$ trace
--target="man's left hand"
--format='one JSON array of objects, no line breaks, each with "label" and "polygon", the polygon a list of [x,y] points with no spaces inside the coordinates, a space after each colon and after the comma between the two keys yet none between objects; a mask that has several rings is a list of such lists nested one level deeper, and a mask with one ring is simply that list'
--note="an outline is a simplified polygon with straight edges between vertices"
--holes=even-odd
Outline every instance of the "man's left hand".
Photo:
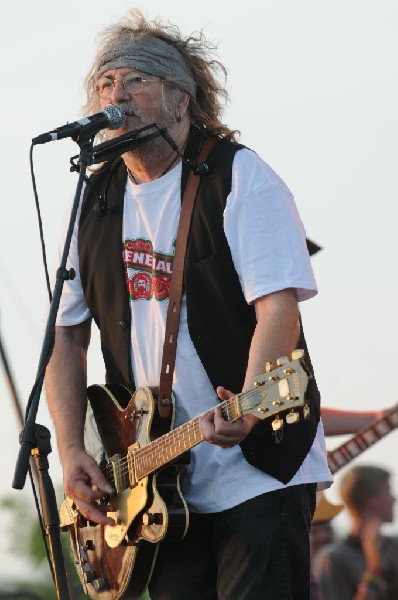
[{"label": "man's left hand", "polygon": [[[218,406],[215,410],[208,413],[201,418],[200,423],[200,429],[203,439],[212,444],[218,445],[224,448],[232,447],[241,442],[246,437],[258,420],[254,415],[246,415],[232,422],[226,421],[222,415],[221,409]],[[221,386],[217,388],[217,394],[220,400],[227,400],[235,395]]]}]

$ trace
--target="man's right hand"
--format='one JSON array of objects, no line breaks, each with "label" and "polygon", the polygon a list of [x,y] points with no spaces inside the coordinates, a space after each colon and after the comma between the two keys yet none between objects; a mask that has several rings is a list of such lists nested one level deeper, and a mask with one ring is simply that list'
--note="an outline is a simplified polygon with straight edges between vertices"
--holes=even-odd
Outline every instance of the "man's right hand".
[{"label": "man's right hand", "polygon": [[113,494],[114,490],[103,474],[95,461],[82,449],[75,449],[69,451],[68,457],[63,459],[64,491],[74,501],[77,507],[84,517],[89,520],[104,525],[115,525],[114,520],[105,514],[115,510],[110,504],[103,505],[98,503],[97,501]]}]

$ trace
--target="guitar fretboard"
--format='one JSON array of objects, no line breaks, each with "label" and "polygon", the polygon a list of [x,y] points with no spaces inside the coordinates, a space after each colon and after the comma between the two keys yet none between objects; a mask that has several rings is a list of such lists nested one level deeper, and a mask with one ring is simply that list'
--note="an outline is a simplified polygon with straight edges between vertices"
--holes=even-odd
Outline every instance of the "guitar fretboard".
[{"label": "guitar fretboard", "polygon": [[[202,441],[202,437],[199,426],[200,415],[192,420],[172,430],[153,441],[148,445],[141,448],[122,458],[117,457],[111,460],[102,468],[105,475],[118,492],[128,488],[132,484],[137,482],[178,457]],[[242,393],[241,397],[237,396],[224,401],[218,405],[225,420],[233,421],[240,417],[239,400],[244,397]],[[253,393],[249,391],[246,395]]]},{"label": "guitar fretboard", "polygon": [[162,436],[150,444],[150,446],[144,447],[136,452],[134,456],[134,470],[137,481],[147,476],[165,464],[175,459],[179,456],[199,443],[202,439],[201,433],[199,427],[199,417],[186,423]]},{"label": "guitar fretboard", "polygon": [[[301,363],[301,351],[299,356],[289,363],[284,360],[277,368],[272,370],[272,374],[266,373],[257,377],[252,389],[245,391],[230,398],[213,407],[209,412],[219,408],[224,420],[231,422],[247,414],[252,414],[261,419],[267,419],[280,413],[286,413],[285,421],[289,425],[297,421],[298,415],[295,409],[305,405],[305,392],[308,381],[308,376]],[[127,455],[114,454],[106,463],[100,465],[105,476],[118,493],[135,486],[143,479],[176,459],[203,440],[199,425],[202,414],[145,445],[140,447],[138,443],[128,447]],[[115,399],[111,396],[113,404]]]},{"label": "guitar fretboard", "polygon": [[[134,467],[135,477],[137,481],[149,475],[164,465],[174,460],[185,452],[201,442],[203,440],[199,427],[200,417],[197,417],[192,420],[172,430],[141,449],[134,453]],[[238,395],[231,398],[220,403],[219,407],[225,420],[229,421],[233,421],[242,416],[239,407]]]},{"label": "guitar fretboard", "polygon": [[346,466],[349,462],[389,433],[398,427],[398,405],[388,411],[385,416],[377,420],[371,425],[363,429],[352,438],[334,450],[328,452],[328,465],[333,475],[340,469]]}]

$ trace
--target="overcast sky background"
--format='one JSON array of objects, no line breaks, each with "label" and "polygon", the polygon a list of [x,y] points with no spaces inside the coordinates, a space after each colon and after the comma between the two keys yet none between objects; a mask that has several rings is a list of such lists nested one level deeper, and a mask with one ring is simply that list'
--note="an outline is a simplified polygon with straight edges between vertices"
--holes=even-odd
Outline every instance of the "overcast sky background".
[{"label": "overcast sky background", "polygon": [[[312,261],[321,293],[302,307],[304,325],[324,405],[341,408],[366,409],[391,406],[398,402],[397,376],[398,296],[397,243],[398,37],[398,5],[395,0],[247,0],[243,3],[205,1],[189,4],[176,0],[149,0],[137,5],[147,17],[161,16],[179,25],[185,34],[204,28],[207,38],[219,44],[218,55],[228,68],[230,100],[225,112],[225,122],[242,132],[241,141],[258,152],[282,177],[293,192],[309,237],[324,248]],[[125,14],[130,4],[124,0],[55,2],[47,0],[1,3],[0,38],[2,61],[2,130],[0,252],[0,334],[23,406],[27,402],[37,369],[42,343],[46,292],[28,158],[31,138],[79,117],[83,98],[83,79],[94,55],[96,33]],[[70,139],[35,147],[33,158],[50,264],[55,254],[60,223],[78,178],[69,172],[69,158],[80,150]],[[2,466],[0,496],[25,497],[33,509],[33,501],[28,482],[22,493],[11,488],[18,448],[19,427],[5,379],[0,375],[2,416],[0,422]],[[356,461],[384,465],[393,471],[395,494],[398,489],[397,464],[398,437],[395,431]],[[5,515],[1,516],[0,582],[12,574],[25,572],[25,565],[9,555],[8,543],[22,544]],[[54,435],[49,469],[55,485],[62,483]],[[91,357],[90,382],[102,383],[102,368],[96,354]],[[37,422],[50,426],[43,393]],[[328,448],[335,448],[344,438],[328,439]],[[344,515],[334,520],[338,529],[345,530]],[[336,490],[329,491],[329,500],[336,501]],[[396,523],[385,530],[398,532]]]}]

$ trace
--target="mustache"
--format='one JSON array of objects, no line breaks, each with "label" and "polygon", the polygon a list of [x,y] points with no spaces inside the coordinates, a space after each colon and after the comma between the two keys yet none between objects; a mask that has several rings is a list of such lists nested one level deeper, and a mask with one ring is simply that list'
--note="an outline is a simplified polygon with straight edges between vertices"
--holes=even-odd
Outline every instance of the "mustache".
[{"label": "mustache", "polygon": [[127,101],[126,102],[122,102],[118,104],[123,111],[126,115],[127,117],[130,116],[134,116],[138,118],[139,120],[143,121],[144,117],[143,112],[131,103]]}]

